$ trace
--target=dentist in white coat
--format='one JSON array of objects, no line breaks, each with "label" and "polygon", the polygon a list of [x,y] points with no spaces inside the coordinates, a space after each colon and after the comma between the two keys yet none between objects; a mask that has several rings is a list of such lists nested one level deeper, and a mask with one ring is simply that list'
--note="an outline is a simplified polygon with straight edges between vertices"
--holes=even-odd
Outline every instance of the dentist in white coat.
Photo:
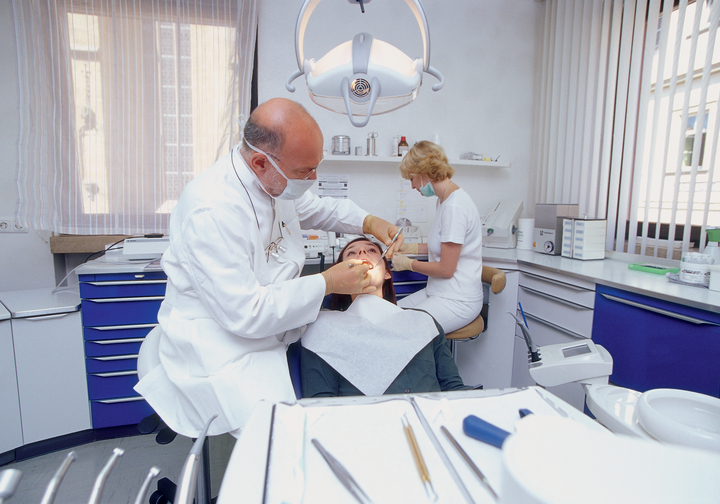
[{"label": "dentist in white coat", "polygon": [[[259,106],[251,115],[245,127],[243,142],[186,186],[170,218],[170,244],[161,262],[168,279],[166,295],[158,314],[159,325],[147,336],[139,355],[138,370],[152,362],[151,368],[142,374],[136,388],[172,430],[189,437],[196,437],[208,419],[217,412],[218,417],[211,425],[210,434],[230,433],[236,436],[259,401],[295,401],[286,358],[286,346],[300,337],[300,328],[316,319],[324,296],[330,293],[355,294],[375,290],[369,284],[368,265],[348,260],[319,274],[299,277],[305,260],[301,229],[317,229],[356,234],[369,233],[387,245],[398,228],[386,221],[368,214],[349,200],[322,199],[307,191],[316,178],[316,170],[323,157],[323,135],[318,125],[300,104],[278,97]],[[390,257],[402,244],[402,235],[387,253]]]}]

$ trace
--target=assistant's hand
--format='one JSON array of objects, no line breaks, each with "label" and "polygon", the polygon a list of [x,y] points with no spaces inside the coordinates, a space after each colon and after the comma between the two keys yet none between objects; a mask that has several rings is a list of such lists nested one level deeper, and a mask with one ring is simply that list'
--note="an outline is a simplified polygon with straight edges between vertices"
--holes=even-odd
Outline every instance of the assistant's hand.
[{"label": "assistant's hand", "polygon": [[407,257],[398,251],[394,256],[392,260],[392,271],[401,271],[408,270],[412,271],[412,264],[413,260]]},{"label": "assistant's hand", "polygon": [[398,252],[400,252],[404,254],[418,254],[419,252],[419,247],[418,243],[403,243],[403,245],[399,248]]},{"label": "assistant's hand", "polygon": [[[392,242],[392,239],[398,231],[399,227],[388,222],[378,217],[370,215],[367,215],[363,224],[363,233],[367,233],[371,234],[381,242],[387,246]],[[386,254],[389,260],[395,253],[399,251],[404,241],[404,236],[400,234],[394,244],[390,246]]]},{"label": "assistant's hand", "polygon": [[342,294],[352,294],[369,293],[375,291],[376,287],[369,285],[370,279],[368,272],[372,266],[358,260],[346,260],[335,265],[321,273],[326,282],[326,287],[325,296],[331,293]]}]

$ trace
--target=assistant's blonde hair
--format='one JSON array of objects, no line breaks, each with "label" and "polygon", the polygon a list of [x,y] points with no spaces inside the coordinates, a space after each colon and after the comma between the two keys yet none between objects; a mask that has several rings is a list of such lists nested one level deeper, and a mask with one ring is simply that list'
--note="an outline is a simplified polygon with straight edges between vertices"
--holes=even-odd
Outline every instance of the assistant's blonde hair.
[{"label": "assistant's blonde hair", "polygon": [[442,147],[429,141],[421,141],[416,144],[408,151],[399,165],[399,169],[402,177],[409,180],[415,174],[427,176],[431,181],[440,181],[451,178],[455,172],[454,168],[449,163],[447,157]]}]

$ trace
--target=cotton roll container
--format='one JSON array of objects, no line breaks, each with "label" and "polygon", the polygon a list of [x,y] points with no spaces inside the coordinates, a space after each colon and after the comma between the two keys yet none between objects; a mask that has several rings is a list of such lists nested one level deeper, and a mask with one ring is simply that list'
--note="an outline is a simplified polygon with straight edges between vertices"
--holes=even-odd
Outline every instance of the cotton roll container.
[{"label": "cotton roll container", "polygon": [[517,244],[517,249],[530,250],[534,249],[532,244],[534,227],[534,218],[520,218],[518,221]]}]

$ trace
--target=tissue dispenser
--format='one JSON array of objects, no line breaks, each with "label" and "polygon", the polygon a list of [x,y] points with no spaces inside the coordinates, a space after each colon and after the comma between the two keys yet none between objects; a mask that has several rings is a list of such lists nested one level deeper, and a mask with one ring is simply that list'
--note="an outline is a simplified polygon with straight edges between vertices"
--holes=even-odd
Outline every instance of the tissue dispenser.
[{"label": "tissue dispenser", "polygon": [[491,248],[501,248],[505,249],[516,248],[517,240],[518,221],[523,209],[523,202],[520,200],[506,200],[493,203],[490,213],[484,218],[482,223],[483,237],[483,246]]}]

